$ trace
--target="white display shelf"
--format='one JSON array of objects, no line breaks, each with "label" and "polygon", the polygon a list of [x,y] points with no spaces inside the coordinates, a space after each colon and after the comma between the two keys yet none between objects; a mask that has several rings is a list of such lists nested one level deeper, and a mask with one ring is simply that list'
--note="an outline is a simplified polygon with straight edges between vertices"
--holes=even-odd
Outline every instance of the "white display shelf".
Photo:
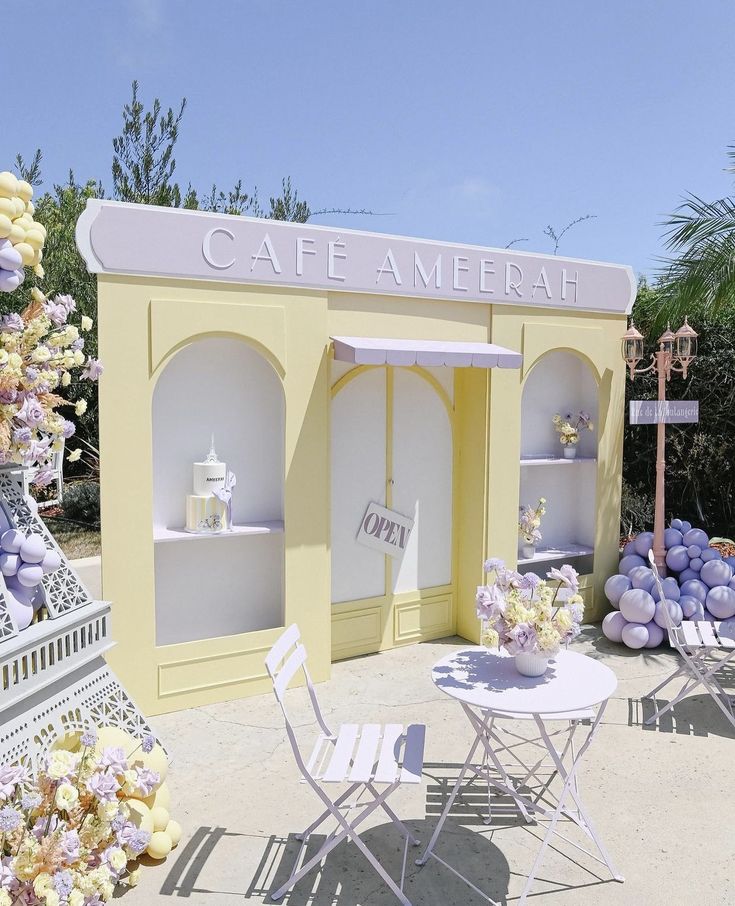
[{"label": "white display shelf", "polygon": [[540,562],[544,562],[585,556],[594,554],[594,548],[589,546],[570,543],[561,547],[543,547],[537,550],[532,558],[518,558],[518,566]]},{"label": "white display shelf", "polygon": [[520,462],[521,466],[563,465],[573,465],[576,463],[593,463],[597,461],[596,457],[582,457],[578,456],[573,459],[569,459],[562,457],[558,457],[550,454],[548,455],[536,455],[521,458]]},{"label": "white display shelf", "polygon": [[188,532],[182,528],[172,529],[158,526],[154,526],[154,542],[199,541],[207,539],[216,539],[231,538],[246,535],[283,534],[284,530],[284,522],[277,520],[234,525],[231,531],[224,531],[217,533],[196,533]]}]

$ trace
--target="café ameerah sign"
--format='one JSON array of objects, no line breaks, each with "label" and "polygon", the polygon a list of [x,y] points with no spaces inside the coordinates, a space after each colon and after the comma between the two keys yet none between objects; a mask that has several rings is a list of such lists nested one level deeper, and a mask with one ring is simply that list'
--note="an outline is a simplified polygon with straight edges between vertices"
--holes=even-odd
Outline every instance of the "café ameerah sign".
[{"label": "caf\u00e9 ameerah sign", "polygon": [[294,287],[341,292],[383,294],[473,302],[620,313],[629,313],[635,296],[633,269],[625,266],[409,238],[311,225],[91,199],[77,224],[76,242],[90,272],[213,280]]}]

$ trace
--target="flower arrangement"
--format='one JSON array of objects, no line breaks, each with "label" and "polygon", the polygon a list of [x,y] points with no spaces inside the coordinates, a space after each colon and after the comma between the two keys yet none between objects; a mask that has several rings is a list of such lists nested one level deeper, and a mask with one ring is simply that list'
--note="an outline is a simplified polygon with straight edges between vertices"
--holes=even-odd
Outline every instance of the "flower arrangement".
[{"label": "flower arrangement", "polygon": [[575,446],[579,443],[580,435],[580,430],[594,430],[594,426],[592,421],[590,415],[583,411],[579,411],[576,415],[568,411],[563,417],[558,413],[553,416],[552,421],[555,429],[560,436],[559,439],[562,446],[570,445]]},{"label": "flower arrangement", "polygon": [[545,506],[546,502],[546,498],[540,497],[536,508],[526,505],[521,508],[521,513],[518,524],[518,529],[519,535],[525,544],[533,545],[542,540],[542,535],[540,531],[541,520],[546,512]]},{"label": "flower arrangement", "polygon": [[93,326],[91,317],[82,316],[79,327],[67,322],[77,307],[70,295],[58,295],[49,301],[38,288],[33,288],[31,303],[22,314],[10,313],[0,317],[0,464],[16,463],[26,467],[37,467],[41,470],[34,481],[39,485],[49,484],[53,474],[47,469],[53,456],[75,432],[75,425],[56,411],[64,406],[74,406],[76,416],[80,416],[86,411],[87,403],[83,398],[75,402],[68,401],[55,391],[71,386],[73,373],[80,370],[80,379],[96,381],[103,370],[99,361],[83,354],[84,340],[79,331],[89,331]]},{"label": "flower arrangement", "polygon": [[[485,574],[495,573],[493,582],[477,588],[477,616],[483,623],[481,643],[489,648],[505,649],[511,655],[539,653],[552,658],[561,648],[579,634],[584,609],[582,598],[579,594],[578,573],[567,563],[559,569],[553,568],[547,573],[547,579],[555,581],[553,585],[531,572],[523,574],[508,569],[501,559],[489,559],[484,565]],[[556,603],[562,587],[570,592],[569,597]]]},{"label": "flower arrangement", "polygon": [[135,886],[139,871],[128,864],[150,848],[154,835],[141,819],[149,810],[141,800],[152,795],[160,785],[160,774],[146,766],[146,756],[157,746],[153,736],[146,736],[128,756],[122,747],[101,747],[96,730],[82,734],[79,752],[60,749],[49,751],[42,769],[34,780],[23,766],[0,766],[0,906],[98,906],[111,900],[117,885]]}]

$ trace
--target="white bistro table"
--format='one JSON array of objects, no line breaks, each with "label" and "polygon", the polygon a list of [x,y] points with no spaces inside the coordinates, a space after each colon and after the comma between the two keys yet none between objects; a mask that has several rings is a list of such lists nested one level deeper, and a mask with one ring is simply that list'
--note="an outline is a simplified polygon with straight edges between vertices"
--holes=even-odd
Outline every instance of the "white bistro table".
[{"label": "white bistro table", "polygon": [[[585,655],[563,650],[553,659],[544,677],[531,678],[519,675],[512,657],[479,646],[456,651],[436,663],[432,669],[432,679],[436,687],[460,704],[475,733],[475,738],[429,843],[417,864],[422,866],[432,856],[456,873],[460,874],[432,851],[466,775],[472,780],[480,776],[501,793],[512,797],[527,823],[548,818],[549,823],[519,902],[525,903],[550,840],[555,833],[566,840],[556,829],[560,816],[573,820],[595,844],[602,858],[588,854],[607,866],[614,880],[623,881],[595,830],[581,801],[577,779],[578,767],[599,726],[608,700],[617,687],[617,677],[609,668]],[[502,725],[509,720],[526,720],[535,722],[539,737],[530,739],[510,731],[511,743]],[[540,746],[544,753],[531,765],[526,765],[516,750],[528,742],[536,753]],[[499,758],[503,753],[509,754],[522,772],[516,781]],[[550,785],[555,776],[561,780],[562,787],[557,799],[549,807]],[[552,775],[542,783],[537,773],[548,756],[552,763]],[[529,794],[527,784],[532,777],[541,783],[540,793]],[[586,724],[587,733],[575,749],[574,734]],[[466,883],[485,898],[491,899],[468,879],[460,875]],[[567,738],[560,750],[553,740],[560,735]],[[475,759],[478,748],[482,754],[482,763]],[[548,726],[555,723],[561,730]]]}]

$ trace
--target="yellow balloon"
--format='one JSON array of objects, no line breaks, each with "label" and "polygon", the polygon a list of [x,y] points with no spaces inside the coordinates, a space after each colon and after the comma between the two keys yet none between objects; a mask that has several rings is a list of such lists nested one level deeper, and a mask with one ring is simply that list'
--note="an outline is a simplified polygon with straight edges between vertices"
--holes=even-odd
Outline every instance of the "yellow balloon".
[{"label": "yellow balloon", "polygon": [[26,231],[23,226],[16,223],[12,223],[10,232],[7,237],[13,245],[24,242]]},{"label": "yellow balloon", "polygon": [[24,266],[32,266],[34,262],[35,251],[30,244],[23,242],[15,244],[15,250],[20,254]]},{"label": "yellow balloon", "polygon": [[36,251],[40,251],[44,243],[44,237],[40,232],[35,229],[31,228],[26,233],[25,241]]},{"label": "yellow balloon", "polygon": [[156,791],[145,797],[142,801],[146,803],[151,809],[155,807],[161,807],[167,810],[170,810],[171,795],[168,785],[164,780]]},{"label": "yellow balloon", "polygon": [[26,212],[30,214],[32,216],[35,212],[35,208],[34,204],[30,201],[27,201],[25,207]]},{"label": "yellow balloon", "polygon": [[170,837],[164,832],[161,831],[153,833],[146,851],[149,856],[154,859],[165,859],[171,851],[173,845]]},{"label": "yellow balloon", "polygon": [[126,803],[130,810],[130,821],[138,828],[152,834],[154,831],[154,824],[150,809],[141,800],[129,799]]},{"label": "yellow balloon", "polygon": [[9,237],[11,233],[13,228],[13,224],[9,217],[2,213],[0,213],[0,239],[4,239]]},{"label": "yellow balloon", "polygon": [[0,213],[12,220],[15,216],[15,207],[11,198],[0,197]]},{"label": "yellow balloon", "polygon": [[80,744],[81,731],[72,731],[65,734],[64,736],[57,738],[52,747],[53,750],[65,750],[75,752],[79,750]]},{"label": "yellow balloon", "polygon": [[130,736],[126,731],[116,727],[106,727],[98,728],[97,737],[97,742],[95,746],[95,753],[98,758],[106,748],[122,748],[126,756],[129,754],[132,749],[130,742]]},{"label": "yellow balloon", "polygon": [[10,171],[2,171],[0,174],[0,196],[11,198],[18,194],[18,180]]},{"label": "yellow balloon", "polygon": [[24,211],[14,219],[17,222],[23,224],[26,229],[30,229],[33,225],[34,222],[32,216]]},{"label": "yellow balloon", "polygon": [[14,219],[20,218],[25,212],[25,206],[21,198],[15,195],[12,200],[13,206],[14,204],[15,214]]},{"label": "yellow balloon", "polygon": [[182,837],[183,833],[182,829],[179,823],[171,819],[165,829],[165,832],[171,840],[174,848],[178,845]]},{"label": "yellow balloon", "polygon": [[167,809],[160,806],[151,809],[151,814],[154,826],[154,831],[164,831],[170,820],[170,815]]},{"label": "yellow balloon", "polygon": [[24,180],[17,180],[17,190],[16,194],[20,196],[25,204],[30,201],[33,195],[33,187],[29,183]]}]

